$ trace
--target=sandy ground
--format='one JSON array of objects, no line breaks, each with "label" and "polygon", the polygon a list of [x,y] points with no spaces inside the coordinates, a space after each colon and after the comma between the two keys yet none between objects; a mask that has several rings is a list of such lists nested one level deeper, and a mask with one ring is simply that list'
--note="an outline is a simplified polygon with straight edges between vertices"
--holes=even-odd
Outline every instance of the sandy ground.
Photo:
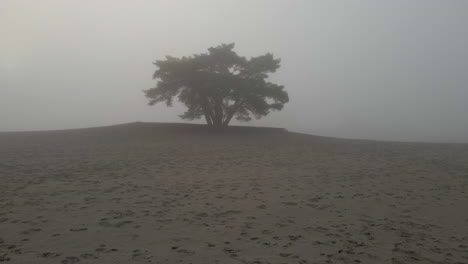
[{"label": "sandy ground", "polygon": [[0,133],[0,262],[13,263],[238,263],[468,263],[468,145],[399,143],[347,140],[301,135],[280,130],[235,128],[221,133],[208,131],[198,126],[137,123],[112,127],[48,132]]}]

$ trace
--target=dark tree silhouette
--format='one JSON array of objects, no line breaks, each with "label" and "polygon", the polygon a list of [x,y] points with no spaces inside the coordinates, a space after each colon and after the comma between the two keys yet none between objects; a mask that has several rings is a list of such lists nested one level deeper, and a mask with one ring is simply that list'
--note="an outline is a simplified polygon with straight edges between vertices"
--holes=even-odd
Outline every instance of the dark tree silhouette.
[{"label": "dark tree silhouette", "polygon": [[171,107],[175,96],[187,107],[186,112],[179,117],[190,120],[200,118],[204,116],[208,125],[218,127],[227,126],[233,117],[241,121],[250,121],[252,116],[258,119],[269,114],[270,110],[281,110],[289,100],[288,95],[283,86],[266,81],[268,74],[276,71],[280,66],[280,59],[275,59],[271,53],[248,59],[241,57],[234,51],[234,43],[209,48],[208,53],[196,54],[192,56],[179,58],[167,56],[165,60],[159,60],[152,64],[158,67],[152,78],[158,80],[156,87],[144,91],[146,96],[149,100],[149,105],[153,105],[159,102],[164,102]]}]

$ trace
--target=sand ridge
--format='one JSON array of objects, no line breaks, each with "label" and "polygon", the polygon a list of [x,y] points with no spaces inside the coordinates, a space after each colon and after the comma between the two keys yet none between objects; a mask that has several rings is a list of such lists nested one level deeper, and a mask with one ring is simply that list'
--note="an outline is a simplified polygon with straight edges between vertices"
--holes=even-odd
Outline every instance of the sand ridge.
[{"label": "sand ridge", "polygon": [[234,128],[223,131],[208,131],[204,126],[169,124],[134,123],[125,125],[97,128],[42,132],[0,133],[0,262],[11,263],[326,263],[468,263],[468,144],[430,144],[345,140],[296,134],[280,129],[256,128]]}]

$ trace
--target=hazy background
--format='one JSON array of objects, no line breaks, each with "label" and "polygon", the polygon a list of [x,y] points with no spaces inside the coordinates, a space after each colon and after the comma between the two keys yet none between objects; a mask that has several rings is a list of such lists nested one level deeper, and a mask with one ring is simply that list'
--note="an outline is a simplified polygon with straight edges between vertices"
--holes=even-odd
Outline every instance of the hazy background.
[{"label": "hazy background", "polygon": [[393,0],[303,1],[114,1],[9,1],[1,0],[0,6],[0,131],[42,130],[96,126],[137,121],[182,122],[177,115],[184,111],[181,107],[166,108],[164,104],[149,107],[141,91],[156,85],[151,77],[155,69],[151,62],[167,55],[180,56],[203,52],[209,47],[223,43],[235,42],[237,53],[249,57],[271,52],[282,59],[282,67],[273,77],[274,81],[286,86],[291,98],[282,112],[275,112],[265,119],[244,124],[285,127],[289,130],[327,136],[391,140],[468,142],[468,1]]}]

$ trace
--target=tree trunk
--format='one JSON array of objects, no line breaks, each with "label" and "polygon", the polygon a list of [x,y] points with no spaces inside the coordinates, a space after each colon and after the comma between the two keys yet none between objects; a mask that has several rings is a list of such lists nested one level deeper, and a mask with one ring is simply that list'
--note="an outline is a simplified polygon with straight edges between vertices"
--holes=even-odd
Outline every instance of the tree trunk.
[{"label": "tree trunk", "polygon": [[231,111],[228,115],[224,121],[222,125],[224,126],[228,126],[228,125],[235,113],[235,111]]},{"label": "tree trunk", "polygon": [[228,126],[232,118],[240,106],[241,106],[242,102],[238,101],[236,101],[236,103],[232,106],[232,110],[228,112],[225,120],[224,120],[222,125],[224,126]]},{"label": "tree trunk", "polygon": [[223,117],[224,115],[222,107],[222,101],[220,98],[216,98],[215,104],[214,107],[214,117],[213,124],[217,127],[219,127],[223,125]]},{"label": "tree trunk", "polygon": [[214,118],[212,112],[213,112],[209,106],[208,99],[207,101],[206,97],[201,96],[203,97],[202,102],[202,106],[204,114],[204,116],[208,126],[213,126],[214,124]]},{"label": "tree trunk", "polygon": [[206,121],[208,125],[209,126],[213,126],[213,123],[210,116],[207,112],[206,110],[204,115],[206,120]]},{"label": "tree trunk", "polygon": [[213,123],[213,126],[217,127],[221,127],[223,125],[222,120],[221,120],[217,117],[216,117]]}]

